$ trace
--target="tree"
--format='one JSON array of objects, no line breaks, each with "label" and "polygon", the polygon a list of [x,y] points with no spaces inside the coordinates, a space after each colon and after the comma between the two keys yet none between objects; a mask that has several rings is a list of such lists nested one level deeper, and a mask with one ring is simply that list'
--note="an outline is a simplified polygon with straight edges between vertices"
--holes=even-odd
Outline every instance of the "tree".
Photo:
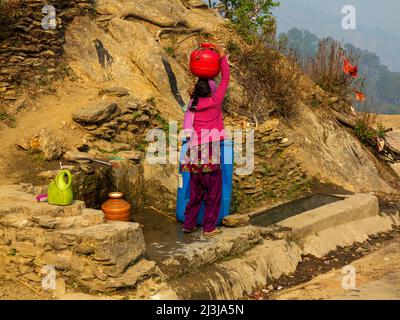
[{"label": "tree", "polygon": [[220,3],[223,7],[223,11],[225,18],[231,20],[236,27],[238,31],[246,40],[250,41],[254,39],[254,38],[260,30],[264,30],[270,24],[275,22],[271,12],[272,8],[279,6],[279,2],[271,0],[221,0]]}]

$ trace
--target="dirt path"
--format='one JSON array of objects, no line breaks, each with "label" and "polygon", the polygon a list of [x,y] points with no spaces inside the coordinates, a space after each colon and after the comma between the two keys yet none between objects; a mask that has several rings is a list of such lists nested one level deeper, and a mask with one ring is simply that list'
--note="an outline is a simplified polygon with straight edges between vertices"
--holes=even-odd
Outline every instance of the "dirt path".
[{"label": "dirt path", "polygon": [[5,279],[0,279],[0,300],[46,300],[51,299],[51,295],[46,293],[38,293],[19,282]]},{"label": "dirt path", "polygon": [[[319,275],[312,279],[312,280],[288,289],[275,292],[268,298],[279,300],[295,299],[308,300],[363,300],[400,299],[400,250],[399,235],[384,245],[378,245],[379,249],[351,263],[344,268],[336,268],[324,274]],[[353,271],[354,271],[355,278],[350,278]],[[352,285],[352,279],[354,279],[355,288]]]},{"label": "dirt path", "polygon": [[68,144],[81,140],[82,136],[76,128],[71,119],[71,114],[78,109],[94,100],[98,99],[98,87],[89,87],[78,82],[69,82],[67,81],[62,84],[62,88],[54,95],[41,97],[37,99],[33,99],[29,101],[26,108],[17,117],[17,123],[15,128],[5,128],[0,131],[2,139],[2,151],[0,154],[0,185],[9,183],[13,183],[21,181],[21,176],[20,167],[23,166],[25,172],[29,171],[24,167],[34,166],[39,164],[32,163],[29,158],[25,158],[24,153],[17,149],[16,143],[23,143],[32,138],[43,128],[49,128],[57,131],[57,136],[63,140]]}]

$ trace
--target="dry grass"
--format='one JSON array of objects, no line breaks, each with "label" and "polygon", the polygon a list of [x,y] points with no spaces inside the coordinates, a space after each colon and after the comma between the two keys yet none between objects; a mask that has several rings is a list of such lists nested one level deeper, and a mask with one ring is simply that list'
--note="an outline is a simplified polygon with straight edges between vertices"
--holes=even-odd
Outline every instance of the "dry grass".
[{"label": "dry grass", "polygon": [[9,22],[16,18],[20,13],[22,9],[23,5],[23,0],[0,0],[0,23],[4,23]]},{"label": "dry grass", "polygon": [[228,45],[228,49],[231,54],[231,59],[236,66],[234,71],[235,77],[243,89],[243,98],[240,105],[233,106],[233,111],[251,118],[257,123],[265,119],[270,115],[275,113],[285,118],[288,118],[294,115],[294,106],[298,99],[298,81],[301,74],[294,51],[284,55],[287,50],[285,42],[276,40],[274,32],[272,32],[255,41],[250,45],[239,46],[233,42]]},{"label": "dry grass", "polygon": [[361,141],[368,144],[374,145],[376,138],[385,138],[386,129],[384,125],[378,121],[378,115],[376,107],[374,105],[366,104],[363,111],[357,113],[357,119],[355,128],[355,132]]},{"label": "dry grass", "polygon": [[361,91],[365,81],[361,77],[353,78],[343,72],[343,56],[346,56],[350,60],[352,64],[357,64],[358,58],[353,53],[345,51],[342,46],[341,43],[327,39],[322,39],[319,44],[319,48],[316,57],[311,59],[305,66],[305,73],[317,84],[324,90],[330,94],[334,95],[343,100],[349,102],[353,100],[354,94],[353,90]]}]

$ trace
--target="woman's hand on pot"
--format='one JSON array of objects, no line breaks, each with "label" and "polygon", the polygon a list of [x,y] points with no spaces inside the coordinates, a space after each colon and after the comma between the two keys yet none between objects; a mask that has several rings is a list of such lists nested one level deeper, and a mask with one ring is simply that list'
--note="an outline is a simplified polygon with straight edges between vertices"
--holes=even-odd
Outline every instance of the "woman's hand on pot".
[{"label": "woman's hand on pot", "polygon": [[222,57],[224,57],[226,54],[226,49],[220,45],[218,44],[213,44],[212,48],[217,51],[220,55]]},{"label": "woman's hand on pot", "polygon": [[194,93],[195,89],[195,87],[190,87],[187,92],[188,92],[189,96],[192,97]]}]

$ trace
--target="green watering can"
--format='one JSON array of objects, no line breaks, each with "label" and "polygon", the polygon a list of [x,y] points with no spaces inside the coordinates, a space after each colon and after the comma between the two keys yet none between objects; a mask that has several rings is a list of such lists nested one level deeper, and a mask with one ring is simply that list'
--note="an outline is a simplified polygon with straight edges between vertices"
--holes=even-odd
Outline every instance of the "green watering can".
[{"label": "green watering can", "polygon": [[72,174],[67,170],[61,170],[58,174],[54,180],[50,184],[48,190],[48,203],[54,205],[67,206],[72,204],[73,202],[72,176]]}]

